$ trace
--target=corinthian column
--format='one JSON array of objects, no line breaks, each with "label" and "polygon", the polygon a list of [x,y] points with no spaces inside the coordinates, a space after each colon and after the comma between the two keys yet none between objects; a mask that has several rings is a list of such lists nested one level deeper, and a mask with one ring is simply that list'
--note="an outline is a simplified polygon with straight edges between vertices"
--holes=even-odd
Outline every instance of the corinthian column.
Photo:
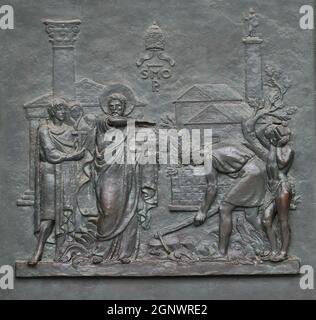
[{"label": "corinthian column", "polygon": [[43,22],[46,26],[46,31],[49,37],[49,41],[52,43],[53,51],[53,93],[54,97],[60,97],[69,100],[73,100],[75,97],[75,43],[78,37],[80,31],[79,26],[82,21],[75,19],[77,20],[64,20],[60,21],[50,20],[46,20]]},{"label": "corinthian column", "polygon": [[[43,21],[51,43],[53,48],[53,73],[52,82],[53,96],[63,98],[67,100],[75,100],[75,43],[78,37],[80,31],[79,27],[81,20],[65,20],[61,21],[51,20],[47,20]],[[51,97],[46,95],[40,97],[33,101],[24,105],[26,116],[29,122],[29,143],[30,147],[29,154],[29,187],[21,196],[17,201],[17,205],[22,206],[34,206],[34,197],[36,186],[36,177],[35,173],[37,164],[38,154],[38,150],[36,150],[37,140],[37,131],[41,120],[47,118],[47,108],[51,102]]]}]

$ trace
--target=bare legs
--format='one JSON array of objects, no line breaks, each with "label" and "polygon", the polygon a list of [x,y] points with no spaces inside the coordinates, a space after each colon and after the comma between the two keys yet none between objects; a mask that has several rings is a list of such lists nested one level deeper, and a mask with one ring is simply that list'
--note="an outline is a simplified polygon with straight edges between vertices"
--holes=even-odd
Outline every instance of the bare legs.
[{"label": "bare legs", "polygon": [[37,264],[41,259],[46,241],[52,232],[54,227],[54,223],[56,223],[52,220],[42,220],[40,224],[38,239],[35,251],[32,257],[28,262],[28,264],[32,266]]},{"label": "bare legs", "polygon": [[227,255],[230,237],[232,232],[232,213],[235,206],[231,205],[231,204],[223,202],[220,207],[220,213],[219,234],[219,250],[222,255]]},{"label": "bare legs", "polygon": [[[228,203],[223,202],[220,207],[220,215],[219,246],[219,250],[222,255],[227,255],[229,242],[232,229],[232,212],[235,206]],[[214,200],[217,193],[217,173],[215,169],[212,169],[210,173],[207,176],[207,187],[203,201],[201,206],[195,217],[195,225],[200,225],[205,222],[207,212]]]},{"label": "bare legs", "polygon": [[288,216],[291,196],[289,192],[287,191],[282,191],[281,195],[276,199],[277,212],[279,221],[281,228],[281,233],[282,245],[279,254],[271,259],[273,261],[282,261],[286,259],[290,240],[290,229],[288,221]]},{"label": "bare legs", "polygon": [[[275,201],[265,210],[263,218],[263,224],[265,228],[267,236],[270,242],[271,246],[271,252],[268,259],[275,262],[282,261],[286,259],[289,245],[290,237],[290,229],[288,219],[289,208],[291,197],[290,193],[286,190],[282,190],[281,194],[277,197]],[[276,236],[272,226],[273,226],[273,222],[276,212],[277,214],[281,229],[281,236],[282,244],[281,249],[279,253],[277,253],[277,245]]]},{"label": "bare legs", "polygon": [[[288,215],[291,196],[290,192],[283,188],[279,195],[266,209],[263,215],[261,222],[271,245],[271,252],[265,256],[266,260],[277,261],[281,261],[286,260],[290,237],[290,229],[288,221]],[[227,255],[230,237],[232,232],[232,213],[235,207],[234,205],[222,201],[220,208],[219,239],[219,250],[222,255]],[[207,187],[203,201],[201,206],[195,217],[195,225],[200,225],[204,223],[207,213],[215,198],[217,190],[217,175],[216,170],[213,169],[207,177]],[[273,229],[273,223],[276,213],[281,226],[282,247],[280,251],[278,252],[276,235]],[[261,230],[260,221],[257,214],[257,208],[251,208],[254,210],[248,212],[247,217],[252,223],[258,231]]]},{"label": "bare legs", "polygon": [[275,215],[275,205],[273,201],[266,209],[264,212],[263,216],[262,223],[265,229],[266,233],[267,236],[271,246],[271,252],[265,257],[263,258],[268,260],[273,256],[277,254],[277,244],[276,235],[273,229],[273,223]]}]

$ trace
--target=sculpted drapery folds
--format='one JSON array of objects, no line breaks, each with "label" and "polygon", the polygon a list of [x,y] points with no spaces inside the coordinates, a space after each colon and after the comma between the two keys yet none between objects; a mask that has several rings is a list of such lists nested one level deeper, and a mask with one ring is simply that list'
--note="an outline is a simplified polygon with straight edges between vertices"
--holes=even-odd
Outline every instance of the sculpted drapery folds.
[{"label": "sculpted drapery folds", "polygon": [[[95,167],[95,186],[98,210],[97,227],[97,245],[94,254],[94,263],[104,260],[118,260],[123,263],[127,263],[136,258],[139,245],[139,224],[140,218],[138,214],[147,204],[155,206],[151,201],[156,198],[156,166],[148,166],[152,169],[147,172],[140,166],[135,158],[135,164],[130,164],[126,162],[125,153],[129,147],[126,143],[128,119],[125,115],[126,109],[127,99],[123,94],[117,93],[112,93],[106,100],[106,106],[102,106],[104,111],[108,112],[104,118],[97,121],[96,134]],[[148,190],[152,190],[152,195],[148,198]],[[150,208],[151,207],[147,207],[147,214]]]},{"label": "sculpted drapery folds", "polygon": [[[149,210],[157,205],[157,165],[140,165],[137,156],[134,163],[129,163],[126,158],[130,147],[128,141],[128,124],[131,119],[126,111],[131,92],[126,86],[124,90],[107,90],[100,96],[100,106],[104,114],[93,117],[79,114],[74,122],[76,129],[66,124],[67,104],[56,100],[49,110],[50,120],[46,125],[42,125],[38,132],[39,149],[38,192],[37,202],[39,210],[38,241],[35,252],[28,264],[35,265],[41,258],[45,244],[55,226],[57,260],[61,262],[84,259],[86,263],[99,264],[108,261],[119,261],[123,263],[129,263],[137,258],[140,242],[139,225],[148,230],[150,218]],[[233,212],[238,208],[253,209],[245,210],[246,218],[258,232],[264,230],[271,246],[259,253],[260,259],[276,262],[286,260],[290,237],[288,217],[292,196],[292,185],[287,176],[293,160],[294,153],[289,144],[291,134],[286,121],[290,120],[293,110],[284,108],[283,97],[288,89],[277,82],[273,68],[266,67],[268,91],[264,99],[249,99],[248,103],[253,109],[252,114],[241,123],[244,140],[233,144],[226,141],[214,143],[210,156],[212,167],[206,176],[207,185],[204,198],[194,220],[196,225],[203,224],[218,192],[218,175],[226,175],[233,179],[233,183],[222,198],[219,209],[219,256],[227,256],[233,228]],[[86,173],[85,185],[87,181],[93,184],[96,207],[95,219],[90,220],[94,226],[92,232],[84,222],[80,227],[81,231],[70,239],[69,223],[69,213],[76,213],[75,222],[82,220],[78,216],[79,204],[76,200],[82,185],[79,181],[67,180],[73,171],[64,164],[79,160],[87,153],[91,156],[79,170]],[[280,245],[273,226],[275,215],[280,225]],[[142,120],[133,120],[136,127],[147,123]],[[138,155],[142,155],[142,146],[138,146]],[[85,138],[78,145],[78,136]],[[129,103],[129,108],[133,111],[133,103]],[[81,240],[91,238],[86,244]],[[91,169],[86,172],[87,163]],[[87,150],[80,148],[84,144]]]},{"label": "sculpted drapery folds", "polygon": [[[248,101],[253,110],[252,116],[243,122],[243,130],[244,136],[248,143],[249,148],[253,149],[256,154],[266,162],[266,174],[267,180],[265,197],[262,208],[263,210],[262,223],[271,246],[270,251],[262,252],[262,259],[276,262],[285,260],[287,256],[290,238],[289,213],[291,202],[293,199],[293,187],[288,177],[288,173],[292,165],[294,157],[294,152],[289,144],[291,136],[291,132],[288,126],[288,122],[296,111],[296,107],[287,107],[284,101],[284,97],[290,87],[290,80],[283,75],[282,71],[275,67],[268,65],[265,69],[267,91],[265,95],[264,99],[255,99]],[[277,246],[277,238],[273,226],[275,216],[277,216],[280,225],[281,245]],[[261,121],[265,122],[265,125],[257,125]]]},{"label": "sculpted drapery folds", "polygon": [[265,183],[265,173],[263,161],[254,153],[248,148],[242,145],[236,146],[220,144],[213,147],[211,156],[212,158],[212,167],[207,177],[207,187],[203,201],[199,210],[195,217],[196,226],[204,223],[207,213],[215,199],[217,192],[217,178],[218,174],[226,174],[235,179],[233,184],[224,196],[219,209],[220,213],[219,232],[219,250],[222,255],[227,255],[230,237],[232,230],[232,213],[236,207],[240,207],[251,208],[260,206],[264,197]]},{"label": "sculpted drapery folds", "polygon": [[[44,20],[53,51],[53,89],[24,106],[29,124],[29,182],[17,205],[34,207],[36,246],[33,256],[29,260],[17,262],[17,274],[21,276],[140,276],[238,274],[287,274],[299,272],[299,259],[289,254],[290,233],[289,218],[290,209],[294,209],[298,200],[290,170],[294,159],[291,138],[290,121],[297,108],[285,105],[284,98],[290,86],[290,82],[280,69],[269,65],[263,70],[261,45],[264,41],[257,31],[259,24],[258,16],[252,8],[246,18],[248,32],[241,38],[244,51],[245,80],[243,93],[236,90],[244,84],[210,83],[191,83],[190,78],[181,78],[181,64],[176,66],[173,60],[163,53],[165,37],[157,23],[152,24],[145,36],[146,54],[137,63],[142,78],[146,73],[153,82],[153,93],[137,82],[128,87],[127,83],[133,80],[132,75],[124,75],[124,83],[99,83],[87,78],[77,78],[75,58],[76,42],[79,38],[79,20]],[[129,69],[107,60],[109,70],[119,67],[110,80],[121,79],[120,68]],[[206,79],[203,68],[189,68],[193,79]],[[171,85],[168,90],[159,89],[158,80]],[[171,71],[174,66],[176,80],[171,84]],[[128,42],[134,52],[136,42]],[[137,101],[135,88],[143,102]],[[172,28],[165,26],[169,33],[173,33]],[[198,61],[190,58],[192,65]],[[203,74],[194,74],[198,69]],[[158,206],[158,185],[160,197]]]},{"label": "sculpted drapery folds", "polygon": [[[126,133],[127,119],[123,116],[126,106],[126,97],[119,94],[114,94],[109,97],[108,103],[109,115],[97,122],[96,135],[95,168],[96,172],[95,183],[98,210],[97,229],[97,235],[98,243],[95,253],[94,263],[99,255],[101,260],[106,259],[120,260],[122,262],[128,262],[136,256],[139,243],[137,212],[137,204],[140,193],[139,167],[132,165],[128,165],[124,163],[124,143],[126,139]],[[114,143],[105,139],[105,135],[110,136],[113,130]],[[121,129],[119,135],[115,135],[117,129]]]},{"label": "sculpted drapery folds", "polygon": [[65,240],[65,235],[68,230],[64,229],[65,212],[73,213],[74,207],[74,197],[76,190],[71,181],[65,175],[63,168],[63,162],[77,161],[84,157],[85,150],[80,148],[76,141],[73,128],[65,123],[67,115],[69,111],[66,102],[61,99],[55,99],[52,104],[48,109],[49,118],[48,123],[41,126],[38,131],[38,160],[39,162],[37,176],[38,181],[36,199],[36,218],[35,232],[38,238],[35,251],[29,262],[30,265],[36,265],[42,256],[44,247],[55,226],[56,250]]},{"label": "sculpted drapery folds", "polygon": [[[131,98],[131,93],[128,88],[125,94],[119,93],[108,94],[100,104],[105,115],[91,118],[77,115],[79,106],[70,108],[63,99],[55,99],[52,106],[47,109],[50,119],[47,124],[41,125],[38,131],[38,143],[39,153],[38,157],[36,211],[36,223],[35,230],[38,235],[38,241],[33,257],[29,260],[28,265],[36,265],[42,256],[45,244],[55,228],[56,250],[55,261],[63,261],[70,259],[79,252],[86,254],[86,258],[95,264],[106,260],[119,261],[126,263],[137,258],[139,243],[139,224],[145,229],[149,228],[150,218],[149,210],[157,205],[157,166],[149,164],[145,166],[140,166],[138,160],[142,155],[142,145],[135,154],[135,160],[132,164],[126,163],[125,155],[127,143],[127,122],[132,119],[126,116],[127,96]],[[83,192],[87,192],[89,183],[93,186],[97,212],[89,212],[82,216],[83,212],[79,198]],[[82,245],[82,239],[86,237],[92,237],[92,246]],[[133,121],[134,124],[144,126],[144,121]],[[73,162],[81,159],[85,160],[78,165]],[[96,228],[89,229],[92,221]],[[97,214],[97,219],[89,219]],[[93,251],[92,259],[88,258]],[[130,112],[135,107],[131,105]],[[73,127],[66,123],[75,124]],[[133,105],[133,100],[128,103]]]},{"label": "sculpted drapery folds", "polygon": [[[242,130],[245,141],[243,147],[216,145],[212,151],[212,169],[207,177],[207,189],[200,209],[195,217],[195,222],[198,226],[206,220],[206,214],[215,198],[217,190],[217,176],[219,172],[229,175],[233,173],[238,179],[224,196],[219,209],[220,216],[219,229],[219,250],[222,255],[227,255],[230,236],[232,232],[232,212],[237,207],[258,207],[257,214],[249,219],[257,229],[263,228],[270,243],[270,249],[260,253],[260,259],[276,262],[286,260],[290,240],[289,213],[291,201],[293,197],[292,187],[287,175],[294,159],[294,152],[289,144],[291,133],[287,123],[296,110],[286,107],[283,100],[284,96],[289,88],[289,79],[282,77],[282,72],[271,65],[265,68],[267,90],[264,99],[249,99],[248,103],[253,109],[252,115],[242,121]],[[280,223],[281,245],[278,246],[277,236],[273,226],[275,215]]]},{"label": "sculpted drapery folds", "polygon": [[[119,261],[123,263],[129,263],[137,258],[139,243],[139,227],[148,228],[150,219],[149,210],[157,205],[157,165],[139,165],[138,160],[142,153],[142,146],[135,155],[135,161],[128,162],[126,158],[130,147],[127,141],[128,122],[132,119],[126,116],[128,112],[127,107],[133,111],[133,96],[130,90],[123,86],[119,86],[123,92],[114,92],[110,89],[105,91],[100,98],[100,106],[104,114],[97,117],[94,122],[94,133],[95,141],[93,155],[93,160],[90,164],[90,182],[94,187],[97,215],[94,219],[90,219],[90,228],[74,242],[68,245],[61,260],[74,258],[81,263],[90,263],[97,264],[108,261]],[[131,121],[137,126],[139,121]]]}]

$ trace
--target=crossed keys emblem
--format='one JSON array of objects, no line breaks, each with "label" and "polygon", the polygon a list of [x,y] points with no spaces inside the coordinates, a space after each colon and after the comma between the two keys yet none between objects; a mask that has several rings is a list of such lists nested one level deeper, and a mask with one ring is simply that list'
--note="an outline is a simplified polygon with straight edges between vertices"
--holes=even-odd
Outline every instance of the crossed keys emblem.
[{"label": "crossed keys emblem", "polygon": [[139,69],[140,67],[140,75],[143,80],[152,80],[152,92],[159,92],[160,86],[160,80],[164,79],[165,80],[171,78],[172,74],[171,68],[175,66],[175,61],[164,52],[165,48],[165,39],[161,29],[155,21],[146,31],[144,41],[145,45],[146,53],[143,57],[139,58],[136,64]]}]

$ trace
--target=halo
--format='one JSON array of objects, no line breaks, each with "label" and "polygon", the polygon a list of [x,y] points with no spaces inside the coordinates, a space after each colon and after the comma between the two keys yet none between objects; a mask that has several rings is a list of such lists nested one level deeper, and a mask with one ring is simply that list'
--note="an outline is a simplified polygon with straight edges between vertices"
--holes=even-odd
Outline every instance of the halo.
[{"label": "halo", "polygon": [[108,104],[107,106],[108,98],[109,96],[115,93],[124,95],[125,96],[127,101],[126,104],[126,108],[124,114],[130,114],[133,110],[134,107],[140,104],[141,104],[136,98],[132,90],[128,87],[122,84],[114,84],[106,87],[106,89],[100,94],[99,99],[100,106],[102,110],[105,114],[108,114]]}]

